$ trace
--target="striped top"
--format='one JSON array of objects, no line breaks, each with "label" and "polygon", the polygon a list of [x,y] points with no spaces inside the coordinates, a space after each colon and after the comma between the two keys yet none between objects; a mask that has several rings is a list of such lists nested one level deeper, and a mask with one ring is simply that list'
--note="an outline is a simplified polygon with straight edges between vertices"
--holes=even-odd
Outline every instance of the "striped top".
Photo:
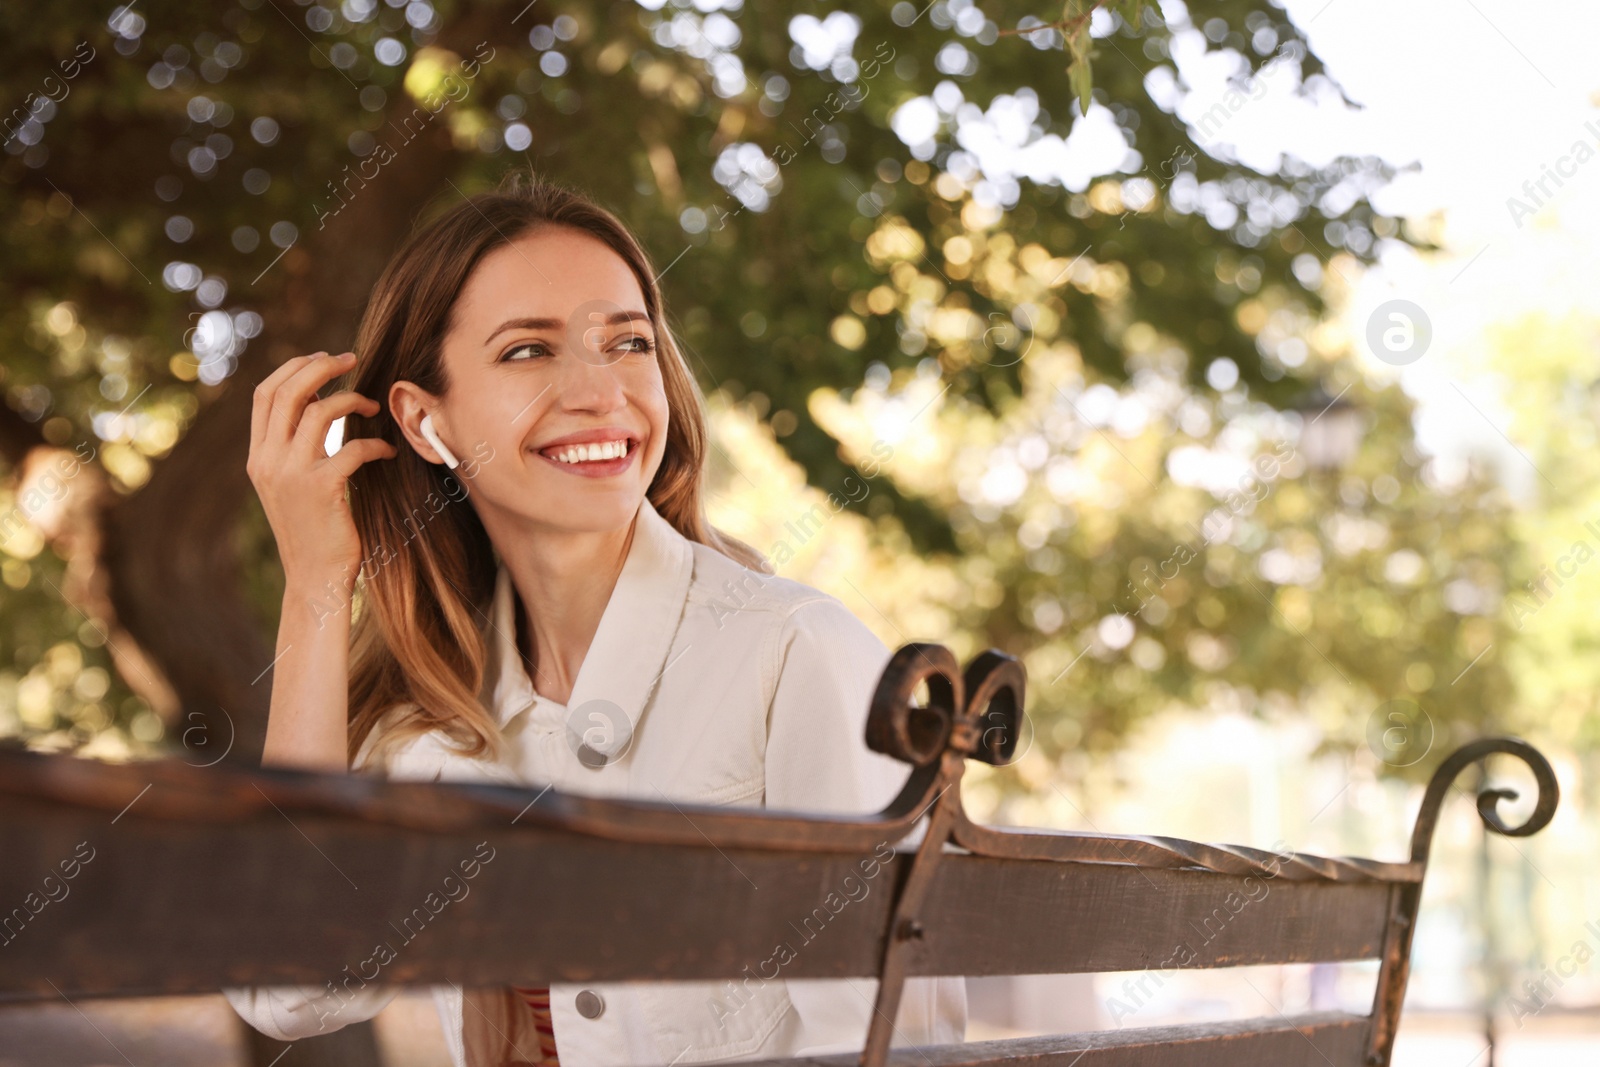
[{"label": "striped top", "polygon": [[550,991],[548,986],[527,987],[512,986],[513,990],[521,997],[533,1013],[539,1044],[539,1064],[543,1067],[559,1067],[550,1006]]}]

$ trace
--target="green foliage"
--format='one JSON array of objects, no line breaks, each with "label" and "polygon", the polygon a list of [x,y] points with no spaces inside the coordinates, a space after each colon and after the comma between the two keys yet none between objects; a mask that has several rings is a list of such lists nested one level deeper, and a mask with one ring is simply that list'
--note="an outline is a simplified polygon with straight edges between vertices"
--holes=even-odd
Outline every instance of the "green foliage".
[{"label": "green foliage", "polygon": [[[852,502],[907,559],[917,553],[969,590],[943,597],[944,641],[995,644],[1027,657],[1038,692],[1039,752],[1109,744],[1146,714],[1230,692],[1253,706],[1310,706],[1342,740],[1359,745],[1370,709],[1407,694],[1466,724],[1488,721],[1506,697],[1506,676],[1492,658],[1451,682],[1500,624],[1447,606],[1439,589],[1457,579],[1493,581],[1504,566],[1503,512],[1480,483],[1440,492],[1421,477],[1404,403],[1342,372],[1340,346],[1309,342],[1327,308],[1326,266],[1356,271],[1399,231],[1362,193],[1389,176],[1376,160],[1339,159],[1321,167],[1288,157],[1270,174],[1239,165],[1222,137],[1230,114],[1209,117],[1206,144],[1145,87],[1170,73],[1173,34],[1198,32],[1235,56],[1244,82],[1270,61],[1292,61],[1306,79],[1327,77],[1284,11],[1260,0],[1194,0],[1188,28],[1165,24],[1143,0],[1066,3],[1056,25],[1029,4],[1008,4],[1005,18],[965,3],[861,5],[850,59],[812,56],[791,37],[791,20],[828,15],[819,4],[708,13],[680,2],[656,12],[631,4],[442,3],[423,31],[388,4],[160,3],[136,9],[117,50],[101,3],[56,4],[48,21],[18,7],[0,15],[13,60],[0,75],[0,97],[22,104],[84,36],[98,49],[48,116],[0,160],[8,308],[0,314],[7,405],[58,443],[98,440],[115,491],[133,495],[219,390],[253,385],[225,376],[244,346],[265,343],[295,309],[286,297],[312,257],[341,256],[359,273],[387,253],[352,228],[345,201],[387,195],[421,152],[400,129],[429,89],[451,88],[451,101],[423,123],[453,146],[447,171],[429,176],[436,208],[526,163],[585,188],[624,217],[654,254],[683,345],[705,388],[760,414],[814,486],[839,486],[871,444],[819,419],[820,397],[852,405],[937,375],[940,471],[897,459],[871,495]],[[1184,447],[1247,465],[1297,441],[1301,418],[1289,412],[1317,379],[1352,388],[1374,423],[1356,465],[1326,479],[1295,464],[1162,587],[1162,607],[1133,616],[1126,588],[1150,565],[1159,567],[1228,496],[1170,477]],[[1095,107],[1106,107],[1129,147],[1121,169],[1078,188],[981,171],[959,128],[986,115],[1015,117],[1025,143],[1064,138]],[[14,625],[0,635],[0,682],[32,671],[40,648],[74,633],[31,579],[0,592]],[[254,569],[272,568],[271,540],[256,515],[239,518]],[[931,118],[927,138],[909,147],[892,125],[911,106]],[[1083,405],[1144,406],[1137,427],[1086,417]],[[1420,559],[1423,587],[1382,577],[1401,551]],[[977,486],[1016,467],[1024,488],[995,495]],[[270,619],[273,581],[254,578],[253,602]],[[253,313],[265,320],[258,340],[235,334]],[[1105,621],[1121,612],[1134,622],[1127,642]],[[1207,377],[1220,366],[1238,378],[1218,388]],[[473,76],[444,79],[477,54]],[[233,343],[206,349],[209,328]],[[505,147],[525,127],[529,149]]]}]

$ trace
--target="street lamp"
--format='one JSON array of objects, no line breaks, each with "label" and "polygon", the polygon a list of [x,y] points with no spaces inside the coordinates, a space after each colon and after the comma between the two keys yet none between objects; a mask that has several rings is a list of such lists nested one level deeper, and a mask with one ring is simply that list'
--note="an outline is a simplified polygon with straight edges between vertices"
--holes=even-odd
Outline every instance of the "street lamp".
[{"label": "street lamp", "polygon": [[1344,399],[1342,393],[1331,398],[1320,385],[1293,407],[1302,416],[1303,424],[1299,446],[1310,467],[1330,471],[1344,468],[1353,460],[1359,451],[1366,426],[1366,414],[1359,406]]}]

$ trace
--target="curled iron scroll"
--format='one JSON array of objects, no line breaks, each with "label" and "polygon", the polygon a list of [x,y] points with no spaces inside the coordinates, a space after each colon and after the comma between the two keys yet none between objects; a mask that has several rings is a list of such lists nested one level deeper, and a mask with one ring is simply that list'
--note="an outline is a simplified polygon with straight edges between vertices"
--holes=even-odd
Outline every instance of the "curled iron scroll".
[{"label": "curled iron scroll", "polygon": [[1026,673],[1020,661],[991,648],[976,656],[966,667],[964,682],[967,695],[966,713],[973,719],[978,731],[971,757],[996,766],[1008,764],[1015,755],[1023,723]]},{"label": "curled iron scroll", "polygon": [[[993,765],[1002,765],[1014,758],[1023,719],[1026,673],[1018,659],[992,649],[977,655],[962,672],[951,650],[935,643],[908,643],[895,652],[880,679],[871,704],[866,739],[870,748],[919,767],[933,764],[947,748]],[[913,701],[922,684],[928,687],[928,703],[924,706]]]},{"label": "curled iron scroll", "polygon": [[1414,829],[1412,841],[1412,863],[1426,863],[1434,831],[1443,802],[1455,779],[1469,766],[1497,753],[1505,753],[1516,757],[1529,767],[1537,781],[1538,793],[1535,808],[1525,821],[1514,826],[1505,823],[1498,810],[1499,800],[1517,798],[1516,790],[1501,788],[1484,790],[1477,795],[1476,804],[1480,817],[1487,827],[1505,836],[1521,837],[1532,835],[1545,827],[1552,819],[1559,800],[1559,787],[1552,767],[1542,753],[1514,736],[1479,739],[1456,750],[1436,770],[1427,787]]},{"label": "curled iron scroll", "polygon": [[[914,642],[902,646],[894,654],[880,678],[870,706],[865,741],[874,750],[919,767],[937,762],[950,741],[954,725],[964,706],[963,678],[953,653],[941,644]],[[930,699],[926,706],[913,702],[919,686],[926,682]]]}]

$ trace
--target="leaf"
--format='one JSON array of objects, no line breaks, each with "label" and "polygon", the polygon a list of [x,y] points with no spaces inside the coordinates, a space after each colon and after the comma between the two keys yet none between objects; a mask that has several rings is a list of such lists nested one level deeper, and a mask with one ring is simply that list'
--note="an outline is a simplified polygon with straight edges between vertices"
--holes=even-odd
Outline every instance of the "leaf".
[{"label": "leaf", "polygon": [[1092,99],[1092,72],[1089,56],[1085,54],[1075,60],[1068,70],[1070,84],[1077,98],[1081,114],[1086,115]]},{"label": "leaf", "polygon": [[1142,26],[1143,11],[1150,6],[1145,0],[1116,0],[1110,6],[1110,10],[1119,15],[1127,25],[1138,31]]}]

